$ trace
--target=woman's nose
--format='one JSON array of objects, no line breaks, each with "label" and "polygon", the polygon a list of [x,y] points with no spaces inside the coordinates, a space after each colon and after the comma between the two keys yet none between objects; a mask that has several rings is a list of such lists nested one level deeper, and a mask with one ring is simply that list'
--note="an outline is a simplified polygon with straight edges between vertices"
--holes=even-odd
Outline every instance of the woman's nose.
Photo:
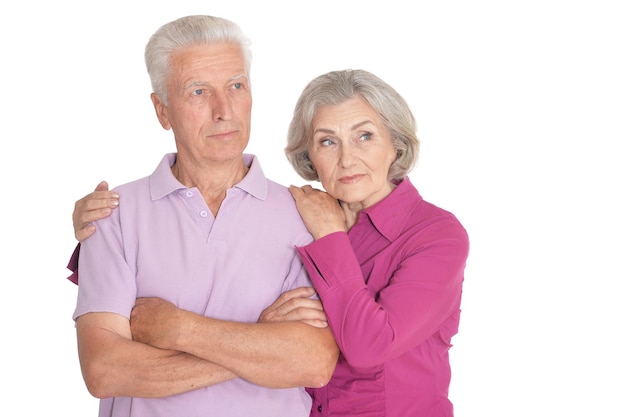
[{"label": "woman's nose", "polygon": [[351,146],[342,146],[340,153],[339,162],[339,163],[342,168],[348,168],[352,167],[355,163],[356,160],[354,152],[350,147]]}]

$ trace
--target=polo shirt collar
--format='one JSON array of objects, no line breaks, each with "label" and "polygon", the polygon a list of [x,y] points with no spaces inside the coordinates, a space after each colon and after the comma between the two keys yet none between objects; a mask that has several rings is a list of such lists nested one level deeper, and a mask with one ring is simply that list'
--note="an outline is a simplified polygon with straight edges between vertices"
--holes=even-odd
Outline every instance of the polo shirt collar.
[{"label": "polo shirt collar", "polygon": [[[151,199],[154,201],[164,197],[178,190],[189,188],[179,182],[171,172],[171,168],[174,164],[176,160],[176,153],[168,153],[163,158],[155,170],[149,178]],[[267,181],[261,167],[257,157],[251,154],[243,154],[244,162],[249,168],[249,170],[245,177],[233,187],[240,189],[263,201],[267,196]]]}]

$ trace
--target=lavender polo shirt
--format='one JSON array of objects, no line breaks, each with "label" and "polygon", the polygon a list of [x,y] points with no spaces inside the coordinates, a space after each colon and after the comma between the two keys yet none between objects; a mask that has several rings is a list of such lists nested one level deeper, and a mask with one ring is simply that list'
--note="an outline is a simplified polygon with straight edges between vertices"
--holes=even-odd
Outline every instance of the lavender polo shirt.
[{"label": "lavender polo shirt", "polygon": [[[216,219],[211,213],[203,198],[196,188],[187,188],[178,182],[170,171],[177,155],[167,154],[151,176],[115,188],[120,193],[120,205],[111,216],[97,222],[97,232],[83,243],[80,249],[78,299],[73,318],[91,312],[112,312],[128,317],[137,297],[155,296],[168,300],[181,308],[218,319],[248,322],[256,322],[262,310],[274,301],[285,290],[311,284],[294,246],[308,244],[313,240],[303,224],[288,189],[265,178],[258,161],[253,155],[244,155],[245,162],[250,168],[245,178],[228,191]],[[99,416],[150,417],[250,416],[285,417],[309,416],[311,399],[303,388],[285,389],[270,389],[250,384],[240,378],[171,397],[157,399],[118,397],[101,400]]]},{"label": "lavender polo shirt", "polygon": [[469,243],[465,229],[452,214],[423,200],[407,177],[385,199],[361,212],[357,222],[349,231],[330,234],[299,250],[324,306],[330,326],[342,353],[330,383],[323,388],[312,390],[313,402],[312,416],[423,417],[451,417],[454,410],[448,396],[450,377],[449,351],[452,336],[458,332],[462,286]]}]

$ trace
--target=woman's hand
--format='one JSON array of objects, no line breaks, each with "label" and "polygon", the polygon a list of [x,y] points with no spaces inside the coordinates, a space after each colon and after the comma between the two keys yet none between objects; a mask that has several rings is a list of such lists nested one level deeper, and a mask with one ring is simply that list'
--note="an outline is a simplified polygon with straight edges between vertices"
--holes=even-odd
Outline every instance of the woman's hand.
[{"label": "woman's hand", "polygon": [[301,321],[314,327],[321,328],[326,328],[328,325],[325,313],[320,300],[309,298],[315,294],[315,289],[311,287],[300,287],[285,292],[271,305],[263,310],[258,320],[259,323],[268,322],[295,321]]},{"label": "woman's hand", "polygon": [[119,206],[119,194],[108,190],[108,185],[106,181],[101,181],[96,188],[95,191],[76,201],[74,211],[72,217],[75,237],[80,243],[96,232],[95,226],[91,222],[104,218],[111,214],[113,208]]},{"label": "woman's hand", "polygon": [[288,188],[296,202],[296,206],[307,228],[316,240],[326,235],[339,231],[346,231],[346,220],[345,215],[337,199],[325,192],[314,188],[309,185],[298,187],[293,185]]}]

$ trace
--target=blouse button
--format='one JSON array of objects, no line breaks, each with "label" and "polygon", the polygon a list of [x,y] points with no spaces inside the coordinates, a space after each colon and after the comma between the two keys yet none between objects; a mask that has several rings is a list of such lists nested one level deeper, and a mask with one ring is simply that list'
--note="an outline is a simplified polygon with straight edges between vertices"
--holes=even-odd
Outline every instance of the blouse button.
[{"label": "blouse button", "polygon": [[317,407],[317,411],[321,413],[323,409],[322,405],[320,405]]}]

